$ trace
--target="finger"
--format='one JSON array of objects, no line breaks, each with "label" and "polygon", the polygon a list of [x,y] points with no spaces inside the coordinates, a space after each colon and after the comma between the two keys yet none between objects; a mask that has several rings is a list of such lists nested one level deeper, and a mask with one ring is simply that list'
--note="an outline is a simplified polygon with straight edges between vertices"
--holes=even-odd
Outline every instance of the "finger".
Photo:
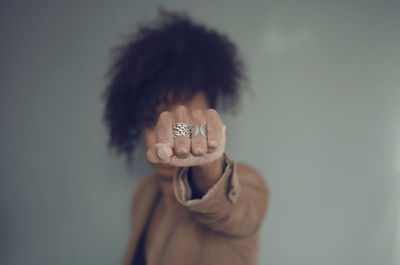
[{"label": "finger", "polygon": [[[183,159],[188,157],[190,153],[190,138],[182,135],[179,135],[174,137],[174,149],[175,155],[179,158]],[[186,106],[182,105],[178,107],[177,108],[174,114],[173,120],[173,124],[180,123],[184,123],[190,126],[190,115]]]},{"label": "finger", "polygon": [[172,150],[174,146],[174,141],[172,127],[172,113],[168,111],[164,111],[159,115],[157,123],[155,129],[156,143],[163,143],[167,145],[163,147],[166,148],[170,147],[168,148],[172,149],[169,151],[165,150],[165,153],[171,153],[172,156]]},{"label": "finger", "polygon": [[213,153],[221,143],[222,130],[222,126],[223,124],[221,120],[219,115],[215,109],[208,109],[204,112],[206,112],[207,126],[207,152],[209,153]]},{"label": "finger", "polygon": [[[207,153],[207,141],[205,137],[199,133],[197,129],[197,135],[191,138],[191,153],[195,156],[202,156]],[[201,125],[206,123],[206,117],[203,110],[199,109],[195,109],[197,110],[192,111],[192,126],[196,125],[198,129],[199,129]]]},{"label": "finger", "polygon": [[172,151],[169,145],[164,143],[157,143],[148,149],[148,150],[146,154],[146,158],[147,158],[149,162],[158,164],[159,163],[168,163],[170,160],[172,156]]}]

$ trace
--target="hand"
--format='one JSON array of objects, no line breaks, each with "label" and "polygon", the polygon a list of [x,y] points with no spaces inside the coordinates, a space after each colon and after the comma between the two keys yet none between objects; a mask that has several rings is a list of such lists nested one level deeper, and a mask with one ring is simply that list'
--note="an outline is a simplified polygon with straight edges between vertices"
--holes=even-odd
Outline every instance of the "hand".
[{"label": "hand", "polygon": [[[175,111],[165,111],[160,114],[155,129],[156,143],[147,150],[147,159],[152,163],[165,163],[174,166],[184,167],[195,166],[200,166],[208,164],[221,158],[225,150],[226,134],[226,126],[222,121],[216,110],[212,109],[200,109],[192,110],[181,104]],[[179,135],[174,138],[173,127],[177,122],[185,123],[191,126],[196,125],[206,124],[206,138],[200,133],[190,139],[190,137]]]}]

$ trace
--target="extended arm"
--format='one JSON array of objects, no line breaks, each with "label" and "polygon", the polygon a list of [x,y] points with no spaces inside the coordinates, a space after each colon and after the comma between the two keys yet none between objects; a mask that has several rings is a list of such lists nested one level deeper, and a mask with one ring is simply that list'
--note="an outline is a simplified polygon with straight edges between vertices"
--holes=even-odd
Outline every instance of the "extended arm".
[{"label": "extended arm", "polygon": [[259,229],[267,211],[269,196],[269,190],[267,185],[259,173],[252,168],[244,164],[239,164],[224,153],[224,159],[226,163],[222,174],[215,184],[208,189],[205,194],[198,198],[193,196],[193,190],[198,191],[193,180],[194,176],[190,176],[190,167],[182,167],[178,168],[177,173],[174,177],[174,189],[175,195],[178,201],[192,212],[197,220],[211,229],[215,231],[234,236],[248,236],[255,232]]}]

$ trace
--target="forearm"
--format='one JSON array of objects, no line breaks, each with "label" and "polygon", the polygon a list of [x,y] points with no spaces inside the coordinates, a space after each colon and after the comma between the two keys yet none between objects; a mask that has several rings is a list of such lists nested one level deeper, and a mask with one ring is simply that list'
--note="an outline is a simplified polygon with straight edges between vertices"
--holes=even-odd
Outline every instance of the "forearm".
[{"label": "forearm", "polygon": [[[206,193],[200,196],[198,191],[194,190],[195,185],[190,181],[189,172],[192,167],[182,167],[178,168],[177,173],[174,177],[174,187],[177,200],[183,205],[193,212],[193,216],[201,223],[207,226],[211,229],[229,235],[242,236],[249,235],[256,231],[260,226],[267,209],[269,192],[266,184],[260,174],[250,167],[241,163],[239,168],[236,162],[225,155],[225,159],[226,165],[220,177],[216,180],[215,184],[206,191]],[[201,178],[203,176],[197,175]],[[193,180],[197,177],[196,175]]]},{"label": "forearm", "polygon": [[214,161],[204,165],[200,166],[192,166],[189,172],[190,184],[192,185],[192,189],[194,190],[192,198],[201,198],[208,190],[210,188],[215,184],[222,175],[225,167],[226,163],[223,157],[221,157]]}]

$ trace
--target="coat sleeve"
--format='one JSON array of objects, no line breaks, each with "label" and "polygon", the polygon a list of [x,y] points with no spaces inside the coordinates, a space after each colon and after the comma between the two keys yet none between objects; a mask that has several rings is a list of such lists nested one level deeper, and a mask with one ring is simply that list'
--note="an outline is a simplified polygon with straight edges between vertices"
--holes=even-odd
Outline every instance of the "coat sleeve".
[{"label": "coat sleeve", "polygon": [[192,189],[188,180],[188,174],[190,167],[178,167],[173,180],[173,186],[176,199],[180,203],[193,213],[194,217],[201,223],[207,226],[214,231],[233,236],[248,236],[254,233],[259,229],[266,214],[269,200],[269,190],[267,184],[259,173],[251,167],[233,160],[225,153],[223,155],[226,163],[223,173],[216,183],[199,199],[192,199]]}]

